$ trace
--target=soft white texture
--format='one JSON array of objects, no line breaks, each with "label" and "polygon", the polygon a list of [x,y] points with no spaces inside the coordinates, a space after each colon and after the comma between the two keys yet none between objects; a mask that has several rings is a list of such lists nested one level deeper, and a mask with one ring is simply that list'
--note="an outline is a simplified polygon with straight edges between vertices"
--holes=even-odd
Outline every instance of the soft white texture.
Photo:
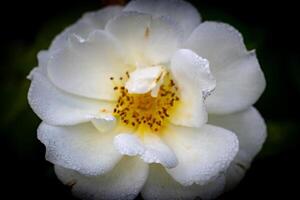
[{"label": "soft white texture", "polygon": [[225,184],[225,176],[221,175],[211,182],[205,185],[200,185],[194,184],[190,186],[184,186],[174,180],[161,166],[157,165],[150,165],[149,175],[145,185],[144,186],[142,192],[141,190],[142,195],[145,200],[155,200],[159,199],[162,200],[193,200],[197,198],[197,197],[204,200],[207,199],[211,199],[215,198],[220,195],[223,191]]},{"label": "soft white texture", "polygon": [[148,165],[142,161],[137,158],[133,157],[124,157],[113,170],[103,175],[97,176],[85,176],[75,171],[55,165],[55,171],[58,177],[63,183],[72,186],[72,192],[77,196],[83,199],[87,199],[92,200],[96,199],[99,200],[131,200],[135,198],[138,194],[143,186],[148,176]]},{"label": "soft white texture", "polygon": [[109,132],[113,130],[117,124],[117,121],[115,117],[110,114],[103,114],[101,113],[97,115],[91,120],[92,123],[98,131],[103,132]]},{"label": "soft white texture", "polygon": [[239,140],[239,151],[237,155],[231,164],[228,171],[226,175],[226,188],[231,189],[236,186],[243,177],[245,172],[250,166],[251,162],[256,155],[261,149],[264,142],[266,138],[266,125],[263,119],[257,110],[253,107],[241,112],[228,115],[209,115],[209,123],[219,126],[223,127],[234,132],[237,136]]},{"label": "soft white texture", "polygon": [[83,174],[92,175],[104,174],[113,169],[113,168],[120,160],[122,156],[113,146],[113,137],[116,135],[112,133],[101,133],[90,123],[81,124],[74,126],[65,126],[61,127],[57,126],[52,126],[42,122],[38,129],[38,138],[46,147],[46,159],[55,164],[78,171]]},{"label": "soft white texture", "polygon": [[204,185],[211,181],[225,171],[238,152],[238,140],[235,134],[225,129],[210,125],[204,125],[200,128],[190,128],[170,125],[167,129],[168,134],[164,134],[164,141],[172,148],[176,155],[178,160],[178,164],[175,168],[167,169],[167,172],[178,182],[185,186],[189,186],[195,183],[202,185]]},{"label": "soft white texture", "polygon": [[56,125],[72,125],[80,123],[89,121],[93,119],[98,118],[105,121],[102,122],[106,124],[106,120],[100,112],[101,109],[111,110],[114,105],[112,102],[99,101],[73,95],[60,90],[50,83],[49,79],[43,74],[43,68],[39,67],[32,71],[30,77],[32,81],[28,94],[28,101],[30,105],[37,115],[44,121],[49,124]]},{"label": "soft white texture", "polygon": [[120,153],[124,155],[135,156],[139,156],[147,163],[160,163],[165,167],[170,168],[175,167],[178,163],[176,156],[172,150],[155,134],[151,133],[146,133],[141,139],[136,135],[123,133],[118,135],[114,139],[114,144],[116,148]]},{"label": "soft white texture", "polygon": [[[144,94],[156,88],[159,83],[162,78],[163,80],[165,73],[166,75],[166,71],[163,67],[159,66],[154,66],[152,67],[138,68],[134,71],[130,73],[130,77],[128,81],[126,82],[125,87],[128,91],[129,93],[140,94]],[[152,96],[157,96],[157,93],[154,95]]]},{"label": "soft white texture", "polygon": [[79,20],[69,27],[66,28],[63,32],[56,36],[51,45],[50,48],[51,51],[54,51],[58,49],[63,48],[68,41],[68,40],[71,35],[75,35],[77,37],[82,41],[85,41],[90,33],[91,32],[97,29],[103,30],[107,22],[114,17],[120,14],[123,8],[120,6],[109,6],[100,10],[92,12],[85,13]]},{"label": "soft white texture", "polygon": [[47,77],[47,64],[49,60],[50,55],[49,51],[43,50],[39,52],[37,56],[38,60],[38,67],[34,68],[28,76],[27,78],[31,80],[32,80],[33,71],[34,72],[36,71],[36,69],[40,69],[38,71],[42,74]]},{"label": "soft white texture", "polygon": [[127,12],[109,21],[104,29],[119,39],[119,43],[125,48],[127,61],[126,62],[130,64],[137,64],[137,63],[149,66],[158,64],[168,62],[171,56],[177,49],[181,41],[181,36],[177,29],[176,25],[164,18],[154,18],[150,15],[133,12]]},{"label": "soft white texture", "polygon": [[174,21],[180,28],[184,35],[184,37],[188,37],[188,36],[193,30],[195,28],[200,24],[201,20],[199,13],[196,8],[195,8],[189,3],[185,1],[175,0],[132,0],[125,6],[124,11],[135,11],[148,14],[153,16],[157,18],[161,17],[165,17],[169,19]]},{"label": "soft white texture", "polygon": [[58,87],[64,90],[74,94],[92,98],[107,100],[112,100],[116,98],[114,90],[112,88],[114,87],[112,81],[108,78],[113,77],[119,77],[125,74],[126,68],[124,65],[121,48],[117,41],[109,34],[101,30],[97,30],[90,33],[86,41],[81,42],[79,38],[73,35],[69,39],[69,43],[63,48],[53,53],[48,63],[47,68],[50,80]]},{"label": "soft white texture", "polygon": [[[190,3],[178,0],[136,0],[129,3],[125,8],[113,6],[85,14],[81,19],[66,29],[54,39],[49,50],[39,52],[38,57],[38,67],[33,70],[28,77],[32,82],[28,95],[29,104],[43,121],[38,129],[38,137],[46,147],[46,159],[55,164],[55,170],[58,177],[62,182],[72,187],[73,193],[80,198],[89,199],[134,199],[141,190],[144,199],[193,199],[197,197],[204,199],[216,198],[224,189],[231,189],[241,180],[254,157],[261,148],[266,136],[266,127],[262,118],[252,105],[258,99],[265,87],[265,80],[254,51],[248,52],[238,31],[226,24],[211,22],[200,24],[201,20],[199,13]],[[159,133],[138,132],[140,129],[121,125],[118,118],[111,115],[117,96],[113,88],[119,77],[124,76],[127,71],[131,74],[125,86],[129,93],[142,94],[151,91],[151,95],[155,98],[165,73],[169,72],[179,88],[180,102],[177,109]],[[209,123],[214,125],[206,125],[209,112]],[[113,82],[109,77],[115,77]],[[148,167],[151,171],[148,177]]]},{"label": "soft white texture", "polygon": [[235,29],[228,24],[213,22],[204,22],[195,29],[184,46],[194,51],[199,55],[209,60],[210,65],[210,69],[217,82],[216,90],[207,98],[206,102],[207,108],[209,113],[222,114],[230,113],[240,111],[247,108],[257,101],[265,87],[265,80],[254,51],[248,52],[244,44],[241,34]]},{"label": "soft white texture", "polygon": [[194,93],[202,92],[205,99],[215,89],[216,85],[216,81],[211,73],[208,60],[199,56],[194,52],[188,49],[181,49],[176,51],[171,61],[171,71],[175,79],[178,79],[178,82],[183,85],[186,85],[186,87],[195,87]]},{"label": "soft white texture", "polygon": [[171,60],[171,65],[170,70],[173,77],[179,89],[180,100],[180,104],[176,107],[176,113],[172,115],[170,119],[172,123],[179,125],[187,126],[192,127],[200,127],[207,122],[207,115],[204,104],[203,95],[209,94],[215,87],[216,83],[214,77],[210,74],[209,64],[208,60],[202,58],[190,50],[186,49],[179,49],[173,56]]}]

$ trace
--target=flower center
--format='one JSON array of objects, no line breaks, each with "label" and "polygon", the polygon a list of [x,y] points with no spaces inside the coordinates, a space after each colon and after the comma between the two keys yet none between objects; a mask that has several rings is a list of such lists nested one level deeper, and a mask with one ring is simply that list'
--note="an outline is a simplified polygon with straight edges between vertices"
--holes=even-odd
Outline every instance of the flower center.
[{"label": "flower center", "polygon": [[[178,89],[175,83],[171,78],[169,74],[167,74],[159,88],[158,94],[155,98],[151,95],[151,91],[144,94],[132,94],[124,87],[124,83],[118,85],[113,88],[117,92],[118,98],[116,105],[113,112],[116,117],[118,117],[123,124],[129,126],[149,129],[157,133],[164,125],[167,118],[169,118],[179,100],[178,93]],[[127,79],[129,78],[129,73],[126,71]],[[111,76],[110,80],[115,80],[115,78]],[[124,77],[120,77],[119,80],[124,80]]]}]

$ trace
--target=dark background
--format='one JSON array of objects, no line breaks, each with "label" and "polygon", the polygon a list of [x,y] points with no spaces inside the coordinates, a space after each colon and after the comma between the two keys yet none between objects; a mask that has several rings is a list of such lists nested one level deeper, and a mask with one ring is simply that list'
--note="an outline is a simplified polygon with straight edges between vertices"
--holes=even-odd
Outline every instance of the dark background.
[{"label": "dark background", "polygon": [[[267,80],[267,89],[256,105],[266,120],[268,127],[268,137],[263,149],[239,186],[233,191],[223,195],[220,199],[258,199],[262,198],[275,199],[283,198],[290,199],[299,194],[299,155],[299,113],[300,73],[299,10],[299,6],[291,1],[272,2],[264,4],[260,1],[254,0],[247,2],[221,1],[208,0],[192,2],[201,13],[204,20],[224,21],[236,27],[243,35],[248,49],[256,49],[258,57]],[[36,139],[36,129],[40,121],[31,110],[28,105],[26,97],[30,82],[24,78],[36,64],[36,55],[39,50],[47,48],[54,36],[66,26],[70,24],[80,17],[82,13],[91,10],[96,10],[112,2],[121,2],[123,1],[77,0],[69,1],[57,0],[35,1],[31,0],[21,1],[12,1],[1,3],[0,12],[1,27],[0,37],[1,41],[0,48],[0,98],[0,134],[1,176],[0,180],[2,197],[8,195],[9,199],[73,199],[68,188],[63,186],[56,178],[53,172],[52,165],[44,159],[44,146]]]}]

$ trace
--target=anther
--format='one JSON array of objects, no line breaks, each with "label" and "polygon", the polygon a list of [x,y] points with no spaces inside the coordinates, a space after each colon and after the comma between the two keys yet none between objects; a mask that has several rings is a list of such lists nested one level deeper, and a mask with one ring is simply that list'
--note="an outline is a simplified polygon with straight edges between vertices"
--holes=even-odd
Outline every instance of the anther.
[{"label": "anther", "polygon": [[[118,90],[119,97],[113,112],[120,117],[120,120],[125,124],[127,124],[133,127],[137,125],[146,126],[153,131],[159,131],[162,126],[164,119],[170,117],[169,113],[169,109],[175,105],[176,101],[180,101],[176,91],[177,87],[173,79],[168,79],[165,83],[160,86],[158,97],[154,98],[148,94],[135,95],[129,94],[127,89],[121,85],[114,87],[114,90]],[[128,70],[125,76],[116,77],[121,81],[130,77]],[[115,77],[110,77],[111,81],[117,78]]]},{"label": "anther", "polygon": [[170,86],[174,86],[175,84],[173,80],[170,80]]}]

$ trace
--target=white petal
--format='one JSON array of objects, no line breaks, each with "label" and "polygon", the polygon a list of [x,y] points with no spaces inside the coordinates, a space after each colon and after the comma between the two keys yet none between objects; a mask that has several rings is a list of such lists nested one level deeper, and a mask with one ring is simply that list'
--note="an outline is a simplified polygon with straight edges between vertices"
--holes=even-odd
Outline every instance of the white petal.
[{"label": "white petal", "polygon": [[113,170],[103,175],[97,176],[86,176],[82,175],[75,171],[57,166],[55,166],[55,171],[58,177],[63,183],[72,187],[72,191],[74,194],[76,196],[83,199],[98,200],[129,200],[133,199],[137,196],[144,184],[147,178],[148,174],[148,164],[146,164],[142,161],[137,158],[133,157],[127,158],[124,157],[117,165]]},{"label": "white petal", "polygon": [[181,41],[181,36],[177,29],[175,25],[171,23],[167,20],[162,18],[157,18],[153,19],[150,15],[135,13],[128,12],[113,19],[108,22],[105,30],[106,30],[116,36],[126,49],[128,55],[127,60],[128,63],[134,64],[138,63],[150,66],[151,65],[155,65],[169,61],[170,57],[175,51],[179,45]]},{"label": "white petal", "polygon": [[159,163],[168,168],[174,167],[178,164],[177,159],[173,151],[165,144],[161,140],[157,135],[151,133],[147,133],[141,138],[135,135],[131,134],[127,134],[123,133],[125,134],[120,134],[116,136],[114,140],[114,144],[116,148],[121,154],[125,155],[134,156],[139,155],[145,162],[150,163]]},{"label": "white petal", "polygon": [[97,115],[91,120],[91,121],[95,128],[101,132],[108,132],[112,130],[117,125],[117,121],[115,117],[111,115],[107,115],[102,113]]},{"label": "white petal", "polygon": [[37,54],[38,60],[38,66],[42,67],[46,67],[49,59],[49,52],[44,50],[43,50],[37,53],[39,54]]},{"label": "white petal", "polygon": [[235,188],[240,182],[244,177],[246,172],[247,168],[245,168],[245,166],[235,162],[234,160],[229,167],[226,173],[226,181],[225,190],[228,191],[229,191]]},{"label": "white petal", "polygon": [[137,11],[143,13],[149,14],[155,17],[166,17],[170,19],[175,21],[181,28],[184,32],[184,36],[186,37],[200,24],[201,20],[200,16],[196,8],[195,8],[189,3],[185,1],[179,0],[150,0],[152,1],[146,0],[131,0],[124,9],[124,11]]},{"label": "white petal", "polygon": [[145,148],[140,140],[136,135],[130,134],[118,134],[114,139],[114,145],[119,152],[123,155],[125,155],[134,156],[143,154],[145,152]]},{"label": "white petal", "polygon": [[161,79],[163,79],[165,74],[166,74],[166,70],[160,66],[155,66],[151,67],[148,67],[140,69],[139,68],[134,71],[130,73],[130,77],[128,81],[126,82],[125,87],[128,91],[130,93],[139,94],[143,94],[147,93],[156,88]]},{"label": "white petal", "polygon": [[40,51],[37,55],[38,61],[38,65],[40,69],[40,71],[43,75],[47,76],[47,66],[49,59],[50,55],[49,51]]},{"label": "white petal", "polygon": [[32,69],[30,73],[27,75],[27,79],[32,80],[35,74],[36,73],[40,73],[44,76],[47,77],[47,65],[49,58],[49,52],[45,50],[42,50],[38,52],[37,56],[38,62],[38,66]]},{"label": "white petal", "polygon": [[93,31],[99,29],[104,29],[105,26],[107,22],[108,21],[112,18],[120,14],[122,10],[122,7],[118,6],[110,6],[100,10],[92,12],[89,12],[83,15],[83,17],[79,19],[79,20],[69,27],[64,30],[63,32],[56,36],[51,45],[50,50],[53,51],[59,48],[60,48],[64,47],[68,40],[68,39],[71,35],[75,35],[81,39],[82,41],[86,40],[89,34]]},{"label": "white petal", "polygon": [[193,200],[197,198],[204,199],[213,199],[220,195],[223,191],[225,184],[225,177],[226,176],[222,175],[215,180],[207,184],[202,186],[195,184],[191,186],[184,186],[175,181],[163,168],[162,166],[158,165],[150,165],[149,176],[144,186],[142,191],[142,195],[145,200],[168,200],[172,199],[185,200]]},{"label": "white petal", "polygon": [[213,22],[205,22],[200,25],[191,35],[187,42],[184,46],[191,49],[201,56],[209,60],[212,73],[217,81],[217,86],[214,92],[207,99],[206,103],[209,113],[222,114],[230,113],[243,110],[255,103],[265,88],[265,79],[255,54],[253,51],[248,52],[244,44],[243,39],[240,33],[232,27],[226,24]]},{"label": "white petal", "polygon": [[36,114],[44,121],[49,124],[56,125],[73,125],[79,123],[86,122],[96,118],[102,119],[104,125],[107,121],[110,124],[104,117],[106,113],[101,113],[101,111],[112,111],[113,104],[109,102],[93,100],[69,94],[65,92],[58,89],[50,83],[48,79],[44,75],[43,67],[39,67],[34,69],[30,76],[31,76],[32,82],[28,94],[28,101],[30,105]]},{"label": "white petal", "polygon": [[170,146],[177,156],[178,164],[175,168],[167,169],[167,172],[177,181],[183,185],[188,186],[194,183],[204,185],[218,176],[227,169],[229,165],[234,158],[238,151],[238,140],[234,133],[222,128],[210,125],[203,125],[202,128],[190,128],[179,126],[174,126],[170,125],[166,130],[166,134],[163,134],[165,142]]},{"label": "white petal", "polygon": [[215,87],[216,83],[214,77],[210,74],[209,64],[207,60],[200,57],[192,51],[185,49],[181,49],[176,52],[172,58],[171,63],[171,72],[177,84],[179,89],[180,101],[181,102],[176,109],[176,113],[171,116],[171,122],[175,124],[180,125],[192,127],[199,127],[207,121],[207,114],[203,103],[204,99],[204,95],[208,95]]},{"label": "white petal", "polygon": [[109,6],[104,8],[97,11],[89,12],[84,14],[81,20],[85,21],[88,23],[92,24],[97,29],[104,29],[107,22],[111,19],[121,14],[123,9],[123,7],[121,6],[116,5],[112,6]]},{"label": "white petal", "polygon": [[66,91],[79,95],[87,97],[108,100],[116,99],[115,93],[113,89],[115,85],[113,83],[110,79],[110,77],[119,77],[125,74],[127,69],[122,61],[122,51],[112,36],[103,31],[99,30],[91,33],[86,42],[81,42],[76,36],[70,37],[69,45],[53,54],[48,64],[48,73],[51,81],[58,87]]},{"label": "white petal", "polygon": [[209,123],[219,126],[223,127],[236,133],[239,140],[239,151],[237,155],[231,165],[227,174],[227,180],[226,187],[229,189],[233,188],[243,177],[245,170],[249,168],[252,160],[261,149],[264,142],[266,138],[266,127],[265,123],[263,119],[257,110],[253,106],[251,108],[241,112],[233,114],[227,115],[209,115]]},{"label": "white petal", "polygon": [[175,79],[178,79],[179,84],[184,88],[192,87],[196,87],[192,89],[196,89],[195,93],[199,92],[203,93],[205,97],[211,93],[215,89],[216,85],[216,80],[212,75],[210,69],[208,60],[199,56],[191,50],[187,49],[180,49],[174,54],[171,63],[171,71]]},{"label": "white petal", "polygon": [[53,126],[42,123],[38,129],[38,137],[41,142],[45,144],[46,148],[46,159],[51,162],[58,165],[78,171],[83,174],[90,175],[96,175],[105,173],[111,170],[121,158],[123,156],[117,152],[113,146],[113,137],[116,135],[112,133],[101,133],[89,123],[82,124],[74,126],[65,126],[63,127]]}]

